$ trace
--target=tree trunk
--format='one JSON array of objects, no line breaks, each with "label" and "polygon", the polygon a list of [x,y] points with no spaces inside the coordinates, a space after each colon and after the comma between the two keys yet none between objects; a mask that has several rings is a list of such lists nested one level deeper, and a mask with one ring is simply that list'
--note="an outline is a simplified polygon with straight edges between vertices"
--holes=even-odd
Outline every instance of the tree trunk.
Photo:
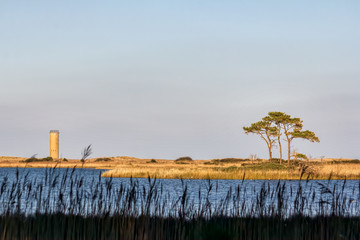
[{"label": "tree trunk", "polygon": [[266,142],[268,147],[269,155],[269,160],[272,159],[272,150],[271,152],[272,147],[271,143],[267,142]]},{"label": "tree trunk", "polygon": [[280,164],[282,164],[282,148],[280,136],[278,136],[278,140],[280,152]]},{"label": "tree trunk", "polygon": [[269,150],[269,160],[273,159],[272,158],[272,155],[271,146],[268,146]]},{"label": "tree trunk", "polygon": [[289,138],[288,140],[288,165],[290,165],[291,150],[291,143]]}]

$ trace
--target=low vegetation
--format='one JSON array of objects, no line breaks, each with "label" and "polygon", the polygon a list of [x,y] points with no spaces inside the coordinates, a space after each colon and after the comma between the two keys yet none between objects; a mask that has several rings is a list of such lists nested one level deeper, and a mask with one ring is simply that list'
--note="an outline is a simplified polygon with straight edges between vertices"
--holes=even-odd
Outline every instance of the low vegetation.
[{"label": "low vegetation", "polygon": [[95,162],[105,162],[114,161],[112,159],[104,157],[105,158],[99,158],[95,159]]},{"label": "low vegetation", "polygon": [[41,158],[31,157],[31,158],[26,159],[23,161],[27,163],[34,162],[49,162],[54,161],[52,157]]},{"label": "low vegetation", "polygon": [[137,160],[126,163],[119,163],[115,168],[103,173],[102,177],[128,177],[145,178],[149,176],[153,178],[159,178],[208,179],[242,179],[245,174],[245,179],[282,179],[297,180],[302,172],[302,179],[327,179],[330,173],[334,179],[343,179],[346,177],[349,179],[360,179],[360,162],[357,160],[320,160],[305,161],[299,160],[295,161],[293,159],[289,165],[285,160],[281,165],[278,159],[268,160],[229,159],[215,159],[213,160],[199,160],[185,161],[157,160],[156,164],[150,164],[151,162],[144,162]]},{"label": "low vegetation", "polygon": [[185,156],[187,157],[181,157],[175,160],[174,162],[177,164],[188,164],[193,162],[193,159],[191,157]]},{"label": "low vegetation", "polygon": [[216,163],[239,163],[249,161],[249,159],[233,158],[225,158],[223,159],[215,159],[211,160],[211,162]]},{"label": "low vegetation", "polygon": [[254,160],[238,158],[230,158],[207,160],[191,160],[187,158],[181,158],[176,160],[152,159],[140,159],[132,157],[116,157],[85,159],[87,160],[82,162],[77,159],[64,159],[57,161],[52,161],[47,158],[39,160],[35,159],[28,160],[23,158],[16,158],[0,157],[0,167],[8,167],[47,168],[51,167],[70,168],[76,167],[85,168],[108,169],[103,175],[105,177],[128,177],[145,178],[149,176],[156,178],[211,179],[242,179],[245,173],[245,179],[284,179],[294,180],[298,179],[299,173],[303,172],[303,179],[327,179],[330,173],[334,179],[360,179],[360,161],[357,159],[331,159],[291,160],[290,165],[286,159],[280,165],[280,159],[263,160],[259,159]]}]

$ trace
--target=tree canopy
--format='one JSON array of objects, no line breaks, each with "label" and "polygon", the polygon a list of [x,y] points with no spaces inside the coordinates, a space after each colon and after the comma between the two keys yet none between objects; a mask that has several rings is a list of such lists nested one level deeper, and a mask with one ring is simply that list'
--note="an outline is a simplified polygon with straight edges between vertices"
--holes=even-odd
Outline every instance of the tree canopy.
[{"label": "tree canopy", "polygon": [[254,123],[252,123],[250,127],[242,127],[246,134],[252,133],[260,136],[266,142],[269,152],[269,158],[272,159],[272,149],[276,143],[279,145],[280,155],[280,164],[282,159],[282,151],[281,136],[284,135],[285,136],[284,140],[287,142],[288,152],[288,161],[290,164],[291,152],[291,144],[293,140],[299,138],[307,140],[311,142],[320,142],[319,138],[315,134],[314,132],[307,130],[303,131],[303,122],[300,118],[292,117],[289,115],[282,112],[277,112],[269,112],[267,116],[263,117],[262,120]]}]

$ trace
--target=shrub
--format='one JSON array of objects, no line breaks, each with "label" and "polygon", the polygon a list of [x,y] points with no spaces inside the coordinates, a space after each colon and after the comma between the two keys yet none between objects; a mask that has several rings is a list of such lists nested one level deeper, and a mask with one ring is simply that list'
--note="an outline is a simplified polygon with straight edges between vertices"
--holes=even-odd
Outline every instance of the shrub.
[{"label": "shrub", "polygon": [[23,161],[28,163],[31,162],[40,162],[49,161],[53,161],[53,158],[52,157],[40,158],[33,157],[29,158]]},{"label": "shrub", "polygon": [[211,160],[215,163],[215,162],[222,163],[238,163],[246,161],[249,161],[249,159],[235,158],[225,158],[223,159],[215,159]]},{"label": "shrub", "polygon": [[210,161],[204,162],[205,165],[219,165],[219,160],[212,160]]},{"label": "shrub", "polygon": [[94,161],[96,162],[100,162],[104,161],[105,162],[110,161],[114,161],[112,159],[108,158],[98,158]]},{"label": "shrub", "polygon": [[68,162],[68,159],[66,158],[63,159],[64,162]]},{"label": "shrub", "polygon": [[181,157],[175,160],[176,161],[192,161],[193,159],[191,157],[187,156],[185,157]]},{"label": "shrub", "polygon": [[298,152],[295,156],[295,159],[304,160],[308,160],[308,158],[305,154],[299,153]]},{"label": "shrub", "polygon": [[190,157],[186,156],[187,157],[181,157],[175,160],[175,163],[178,164],[188,164],[192,162],[194,160]]},{"label": "shrub", "polygon": [[49,156],[50,157],[47,157],[40,160],[44,161],[53,161],[53,158]]},{"label": "shrub", "polygon": [[348,160],[334,160],[330,163],[335,164],[341,164],[360,163],[360,160],[358,159],[352,159]]}]

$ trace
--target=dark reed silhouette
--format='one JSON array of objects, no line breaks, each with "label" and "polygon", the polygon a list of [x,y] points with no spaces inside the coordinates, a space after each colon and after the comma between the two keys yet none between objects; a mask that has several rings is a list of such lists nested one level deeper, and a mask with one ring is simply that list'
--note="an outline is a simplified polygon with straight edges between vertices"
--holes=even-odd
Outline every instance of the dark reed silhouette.
[{"label": "dark reed silhouette", "polygon": [[[91,188],[84,188],[84,176],[76,175],[76,169],[69,169],[60,174],[57,168],[47,169],[44,178],[30,179],[28,174],[21,174],[17,170],[15,179],[11,181],[5,176],[0,181],[0,221],[1,239],[359,239],[360,219],[360,183],[356,184],[350,189],[346,186],[347,181],[333,184],[321,182],[299,181],[297,187],[289,187],[279,180],[275,188],[264,182],[259,191],[251,190],[256,196],[255,201],[249,201],[246,197],[248,190],[242,180],[235,188],[230,188],[226,196],[216,201],[211,201],[212,193],[217,191],[217,186],[209,179],[206,185],[206,191],[201,190],[195,195],[190,195],[185,181],[181,180],[182,190],[176,195],[171,195],[165,192],[160,181],[149,178],[146,185],[142,185],[135,179],[131,179],[129,184],[114,184],[112,178],[91,180]],[[318,184],[317,191],[312,184]]]}]

